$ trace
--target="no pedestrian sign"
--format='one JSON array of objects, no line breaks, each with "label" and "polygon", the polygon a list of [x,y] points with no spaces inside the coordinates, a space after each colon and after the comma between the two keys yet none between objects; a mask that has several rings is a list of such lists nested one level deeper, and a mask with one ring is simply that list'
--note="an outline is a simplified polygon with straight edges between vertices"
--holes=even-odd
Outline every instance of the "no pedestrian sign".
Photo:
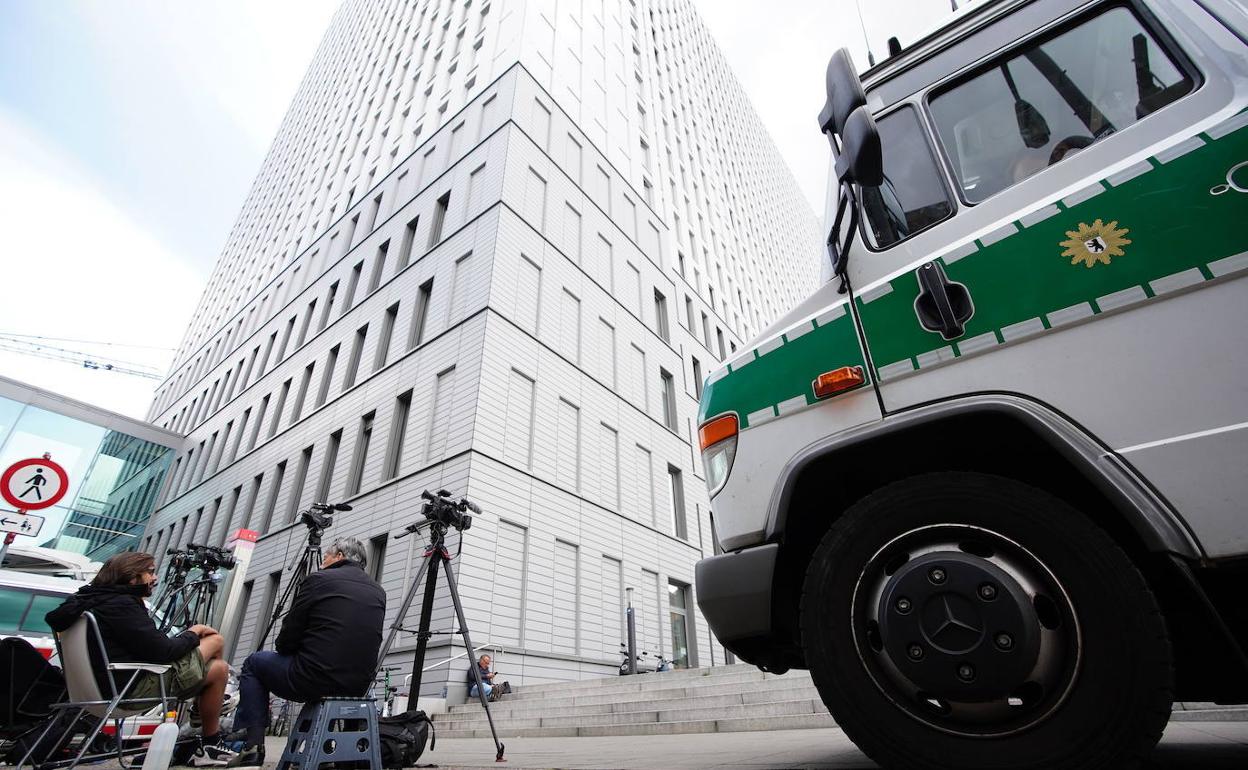
[{"label": "no pedestrian sign", "polygon": [[[6,502],[21,511],[37,510],[50,507],[56,504],[68,492],[69,482],[67,474],[63,468],[48,457],[21,460],[8,467],[0,478],[0,494]],[[15,531],[6,528],[2,531]]]}]

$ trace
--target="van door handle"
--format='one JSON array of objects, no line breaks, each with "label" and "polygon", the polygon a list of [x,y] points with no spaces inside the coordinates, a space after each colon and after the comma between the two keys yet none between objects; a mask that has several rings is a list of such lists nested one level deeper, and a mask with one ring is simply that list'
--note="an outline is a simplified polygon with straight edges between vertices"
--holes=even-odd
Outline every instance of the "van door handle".
[{"label": "van door handle", "polygon": [[965,324],[973,316],[974,306],[966,286],[949,280],[940,264],[933,261],[923,265],[915,271],[920,290],[913,305],[920,324],[926,330],[940,333],[945,340],[953,340],[965,334]]}]

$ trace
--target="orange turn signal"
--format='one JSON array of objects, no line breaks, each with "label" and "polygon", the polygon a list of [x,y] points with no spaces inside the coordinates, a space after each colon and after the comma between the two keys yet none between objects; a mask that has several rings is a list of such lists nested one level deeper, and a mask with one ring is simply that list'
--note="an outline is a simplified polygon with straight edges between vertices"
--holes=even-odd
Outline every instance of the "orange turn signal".
[{"label": "orange turn signal", "polygon": [[738,420],[736,414],[730,414],[713,419],[699,428],[700,449],[704,451],[709,447],[726,439],[736,436],[738,432]]},{"label": "orange turn signal", "polygon": [[846,366],[818,375],[813,384],[813,390],[817,398],[825,398],[861,385],[866,381],[862,366]]}]

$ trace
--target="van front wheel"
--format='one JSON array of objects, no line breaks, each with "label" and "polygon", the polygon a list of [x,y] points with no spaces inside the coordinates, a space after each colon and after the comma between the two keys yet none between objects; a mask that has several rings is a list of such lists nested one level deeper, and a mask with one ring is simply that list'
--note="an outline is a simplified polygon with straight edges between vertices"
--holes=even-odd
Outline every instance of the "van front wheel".
[{"label": "van front wheel", "polygon": [[802,634],[806,660],[820,694],[844,732],[866,753],[886,767],[936,769],[953,768],[1122,768],[1138,763],[1156,744],[1170,716],[1173,672],[1165,624],[1155,600],[1138,569],[1106,533],[1066,503],[1042,490],[1005,478],[973,473],[939,473],[910,478],[877,490],[848,509],[822,539],[807,570],[802,597]]}]

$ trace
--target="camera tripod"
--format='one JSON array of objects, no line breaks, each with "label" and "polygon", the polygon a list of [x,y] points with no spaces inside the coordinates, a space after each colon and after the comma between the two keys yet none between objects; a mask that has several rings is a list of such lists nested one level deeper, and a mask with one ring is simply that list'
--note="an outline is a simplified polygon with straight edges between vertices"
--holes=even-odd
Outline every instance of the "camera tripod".
[{"label": "camera tripod", "polygon": [[314,503],[307,509],[300,512],[300,520],[307,526],[307,533],[301,554],[296,562],[288,568],[293,573],[285,589],[276,603],[270,618],[256,645],[256,650],[261,651],[277,622],[286,612],[287,606],[297,593],[307,576],[318,570],[322,561],[321,544],[324,530],[333,524],[331,516],[334,511],[350,511],[352,506],[342,503],[336,504]]},{"label": "camera tripod", "polygon": [[153,611],[157,616],[159,630],[164,634],[172,627],[187,628],[198,623],[209,623],[215,609],[218,586],[215,569],[203,573],[201,577],[188,583],[182,577],[183,583],[167,591],[156,604]]},{"label": "camera tripod", "polygon": [[[160,631],[165,634],[173,627],[187,628],[198,623],[209,623],[215,609],[218,585],[217,570],[225,565],[200,562],[191,559],[197,545],[189,544],[190,551],[168,549],[167,554],[173,557],[166,570],[166,581],[158,597],[152,604],[152,613],[155,617]],[[187,582],[188,575],[195,568],[202,572],[197,579]]]},{"label": "camera tripod", "polygon": [[503,762],[505,746],[499,740],[481,678],[451,563],[452,558],[445,544],[445,538],[450,528],[454,528],[462,534],[471,525],[471,516],[464,513],[465,509],[480,513],[479,508],[465,499],[455,502],[450,500],[449,492],[439,491],[437,497],[426,491],[421,496],[427,501],[424,507],[424,514],[427,520],[410,525],[393,539],[398,540],[417,531],[427,525],[430,530],[430,541],[424,552],[422,563],[403,601],[378,656],[378,666],[380,670],[400,631],[413,631],[402,626],[424,577],[423,599],[420,617],[410,691],[418,698],[428,641],[433,634],[429,629],[435,596],[439,568],[443,568],[459,626],[458,633],[462,635],[470,660],[470,667],[481,704],[485,709],[496,750],[496,762]]}]

